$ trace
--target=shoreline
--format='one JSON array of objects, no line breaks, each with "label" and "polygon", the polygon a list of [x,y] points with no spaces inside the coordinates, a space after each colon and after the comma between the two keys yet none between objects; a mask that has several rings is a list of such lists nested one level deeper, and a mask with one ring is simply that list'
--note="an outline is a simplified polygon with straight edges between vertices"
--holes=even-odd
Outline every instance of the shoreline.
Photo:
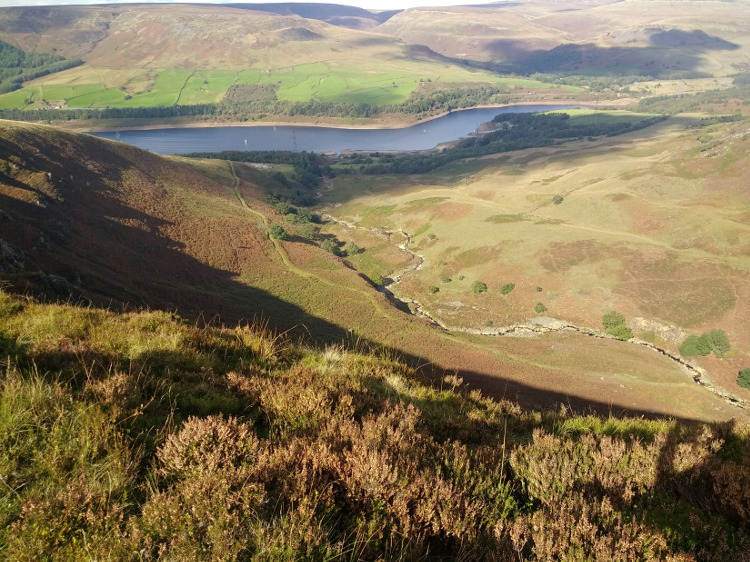
[{"label": "shoreline", "polygon": [[179,124],[163,124],[139,125],[127,127],[87,127],[71,128],[74,132],[87,133],[106,133],[122,131],[140,131],[170,129],[211,128],[224,127],[309,127],[359,130],[404,129],[444,117],[449,114],[477,109],[485,109],[502,108],[516,106],[539,105],[551,105],[589,107],[588,103],[580,104],[572,103],[568,100],[545,100],[543,101],[532,101],[507,104],[499,104],[481,105],[444,112],[430,117],[401,124],[387,125],[368,124],[357,125],[293,122],[274,122],[270,121],[262,122],[238,122],[234,121],[224,122],[213,121],[209,122],[199,122]]}]

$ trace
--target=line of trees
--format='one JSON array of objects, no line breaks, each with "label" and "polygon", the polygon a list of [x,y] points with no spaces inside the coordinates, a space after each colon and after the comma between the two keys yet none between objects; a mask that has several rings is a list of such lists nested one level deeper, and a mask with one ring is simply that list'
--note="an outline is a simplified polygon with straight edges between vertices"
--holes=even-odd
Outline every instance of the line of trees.
[{"label": "line of trees", "polygon": [[35,79],[46,75],[65,70],[84,64],[81,59],[67,60],[61,56],[32,52],[26,52],[0,40],[0,94],[8,93],[20,89],[23,82]]},{"label": "line of trees", "polygon": [[499,126],[499,130],[480,137],[464,139],[455,146],[438,153],[409,154],[395,157],[391,160],[361,167],[362,173],[371,175],[388,174],[412,174],[429,172],[457,160],[530,148],[549,146],[561,142],[601,136],[613,136],[641,129],[661,121],[667,117],[648,118],[634,123],[618,123],[606,122],[599,124],[578,124],[565,113],[541,114],[520,113],[498,115],[494,120]]}]

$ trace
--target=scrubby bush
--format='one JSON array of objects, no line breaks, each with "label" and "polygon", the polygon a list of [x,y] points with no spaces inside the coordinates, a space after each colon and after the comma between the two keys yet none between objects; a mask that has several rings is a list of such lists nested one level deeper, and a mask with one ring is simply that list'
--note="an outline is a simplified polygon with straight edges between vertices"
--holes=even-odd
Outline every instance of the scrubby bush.
[{"label": "scrubby bush", "polygon": [[724,330],[718,329],[711,329],[708,333],[704,333],[699,336],[691,335],[687,337],[680,347],[680,354],[686,357],[695,356],[706,356],[713,352],[716,356],[721,357],[731,349],[731,345]]},{"label": "scrubby bush", "polygon": [[281,240],[286,240],[288,236],[285,229],[279,225],[271,225],[269,228],[269,236],[274,239]]},{"label": "scrubby bush", "polygon": [[312,241],[316,239],[319,231],[318,227],[310,223],[306,223],[300,227],[299,231],[299,235],[303,238]]},{"label": "scrubby bush", "polygon": [[563,196],[559,195],[555,195],[552,200],[555,205],[557,205],[561,204],[564,200]]},{"label": "scrubby bush", "polygon": [[714,354],[720,357],[727,353],[731,349],[731,345],[725,331],[721,329],[712,329],[707,335],[707,340]]},{"label": "scrubby bush", "polygon": [[[526,411],[508,400],[496,401],[465,390],[459,377],[448,374],[434,386],[426,384],[424,375],[386,353],[378,357],[336,345],[312,350],[261,327],[196,326],[161,312],[122,313],[10,299],[0,291],[0,337],[9,353],[0,378],[0,549],[3,560],[175,560],[190,562],[214,560],[551,560],[706,561],[745,561],[750,548],[750,428],[741,422],[706,424],[593,415],[577,416],[566,410]],[[76,326],[75,353],[71,353],[71,326]]]},{"label": "scrubby bush", "polygon": [[621,340],[625,341],[630,339],[633,337],[633,333],[631,329],[627,326],[623,324],[619,324],[608,330],[607,329],[607,333]]},{"label": "scrubby bush", "polygon": [[514,290],[516,284],[512,283],[507,283],[503,285],[502,285],[500,289],[500,293],[503,295],[507,295]]},{"label": "scrubby bush", "polygon": [[475,281],[472,285],[472,292],[475,294],[480,294],[486,292],[488,289],[487,285],[484,282],[480,281]]},{"label": "scrubby bush", "polygon": [[603,316],[602,321],[603,326],[607,330],[614,328],[619,325],[625,325],[625,317],[621,313],[614,311],[610,311]]},{"label": "scrubby bush", "polygon": [[741,387],[750,390],[750,368],[745,368],[740,370],[738,375],[737,384]]},{"label": "scrubby bush", "polygon": [[537,314],[541,314],[547,311],[547,308],[543,303],[539,302],[535,304],[534,310]]},{"label": "scrubby bush", "polygon": [[434,285],[429,285],[427,288],[428,293],[433,294],[437,293],[440,290],[438,286]]},{"label": "scrubby bush", "polygon": [[338,256],[340,252],[338,244],[333,240],[328,238],[323,241],[320,248],[330,253]]},{"label": "scrubby bush", "polygon": [[352,241],[350,241],[346,246],[344,250],[344,253],[348,256],[354,256],[360,253],[360,249],[357,245],[357,244]]},{"label": "scrubby bush", "polygon": [[442,275],[440,278],[441,282],[444,283],[449,283],[453,280],[447,275]]}]

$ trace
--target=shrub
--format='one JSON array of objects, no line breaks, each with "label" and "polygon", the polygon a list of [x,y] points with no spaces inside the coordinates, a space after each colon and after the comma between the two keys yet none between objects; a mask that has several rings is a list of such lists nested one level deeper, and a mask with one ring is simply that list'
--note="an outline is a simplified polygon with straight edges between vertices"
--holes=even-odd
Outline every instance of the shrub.
[{"label": "shrub", "polygon": [[633,337],[633,333],[631,329],[627,326],[623,324],[620,324],[608,330],[607,329],[607,333],[621,340],[625,341]]},{"label": "shrub", "polygon": [[737,380],[737,384],[741,387],[750,390],[750,368],[745,368],[739,371],[739,375]]},{"label": "shrub", "polygon": [[503,295],[507,295],[514,290],[515,286],[515,284],[511,283],[505,283],[500,289],[500,293]]},{"label": "shrub", "polygon": [[705,356],[709,355],[711,351],[711,346],[705,334],[700,336],[692,335],[688,336],[682,344],[679,349],[680,354],[687,357],[694,356]]},{"label": "shrub", "polygon": [[542,292],[543,290],[543,288],[539,286],[537,286],[536,289],[537,292]]},{"label": "shrub", "polygon": [[284,228],[279,225],[271,225],[269,229],[269,236],[274,239],[281,240],[286,240],[288,236]]},{"label": "shrub", "polygon": [[439,287],[438,287],[434,285],[431,285],[427,287],[427,291],[431,294],[435,294],[435,293],[439,292]]},{"label": "shrub", "polygon": [[441,282],[444,283],[449,283],[453,280],[451,278],[446,275],[442,275],[440,278]]},{"label": "shrub", "polygon": [[286,215],[295,212],[295,208],[286,202],[281,201],[274,204],[274,207],[277,212],[282,215]]},{"label": "shrub", "polygon": [[534,310],[537,314],[541,314],[547,311],[547,308],[543,303],[539,302],[535,304]]},{"label": "shrub", "polygon": [[558,205],[562,203],[564,199],[561,195],[555,195],[552,200],[555,205]]},{"label": "shrub", "polygon": [[472,285],[472,290],[474,294],[479,294],[483,293],[487,291],[487,286],[484,282],[480,281],[475,281]]},{"label": "shrub", "polygon": [[302,225],[299,231],[299,235],[303,238],[310,240],[315,240],[319,232],[317,227],[310,223],[305,223],[307,224]]},{"label": "shrub", "polygon": [[463,275],[459,275],[458,278],[459,281],[463,281],[465,278],[465,276]]},{"label": "shrub", "polygon": [[713,329],[707,334],[703,334],[705,335],[710,346],[715,355],[722,356],[728,352],[732,347],[724,330],[720,329]]},{"label": "shrub", "polygon": [[324,250],[335,255],[339,255],[339,250],[338,246],[334,240],[330,239],[327,239],[322,242],[321,247]]},{"label": "shrub", "polygon": [[602,321],[604,328],[609,331],[611,329],[617,326],[625,324],[625,317],[621,313],[614,311],[610,311],[603,316]]},{"label": "shrub", "polygon": [[344,250],[344,253],[348,256],[352,256],[356,255],[360,252],[360,248],[352,241],[350,241],[346,246]]}]

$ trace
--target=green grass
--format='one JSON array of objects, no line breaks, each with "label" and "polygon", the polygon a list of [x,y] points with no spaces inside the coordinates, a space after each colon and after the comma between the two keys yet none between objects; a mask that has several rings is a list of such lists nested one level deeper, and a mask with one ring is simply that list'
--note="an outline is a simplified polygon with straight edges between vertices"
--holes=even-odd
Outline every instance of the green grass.
[{"label": "green grass", "polygon": [[[340,103],[369,103],[382,106],[403,103],[419,86],[421,81],[439,81],[452,84],[471,83],[493,83],[532,89],[544,89],[556,86],[531,80],[498,76],[455,66],[425,61],[365,59],[361,61],[343,61],[319,62],[269,70],[251,69],[240,71],[212,70],[192,71],[184,69],[171,68],[155,71],[156,77],[152,83],[143,83],[147,91],[132,91],[128,85],[134,73],[123,73],[123,83],[109,88],[100,83],[77,83],[81,78],[75,78],[74,85],[57,85],[65,72],[42,79],[53,81],[55,85],[42,85],[43,99],[50,101],[68,101],[69,107],[140,107],[213,103],[220,101],[227,89],[235,84],[274,84],[278,86],[278,100],[295,102],[306,102],[312,100],[330,101]],[[25,95],[0,95],[0,109],[24,107]],[[121,87],[126,93],[121,97],[113,92]],[[84,80],[98,75],[89,73]],[[98,92],[109,92],[105,95],[94,96]],[[124,95],[131,95],[132,99],[125,99]],[[174,94],[181,92],[179,99]]]},{"label": "green grass", "polygon": [[90,94],[104,90],[106,86],[99,84],[88,84],[90,85],[70,86],[42,86],[43,99],[46,101],[65,101],[75,97]]},{"label": "green grass", "polygon": [[39,100],[39,88],[27,87],[4,95],[0,95],[0,109],[15,109],[22,108],[26,105],[25,100],[30,99]]},{"label": "green grass", "polygon": [[126,94],[121,90],[114,88],[104,90],[85,95],[78,96],[68,100],[66,104],[70,107],[105,107],[125,101]]}]

